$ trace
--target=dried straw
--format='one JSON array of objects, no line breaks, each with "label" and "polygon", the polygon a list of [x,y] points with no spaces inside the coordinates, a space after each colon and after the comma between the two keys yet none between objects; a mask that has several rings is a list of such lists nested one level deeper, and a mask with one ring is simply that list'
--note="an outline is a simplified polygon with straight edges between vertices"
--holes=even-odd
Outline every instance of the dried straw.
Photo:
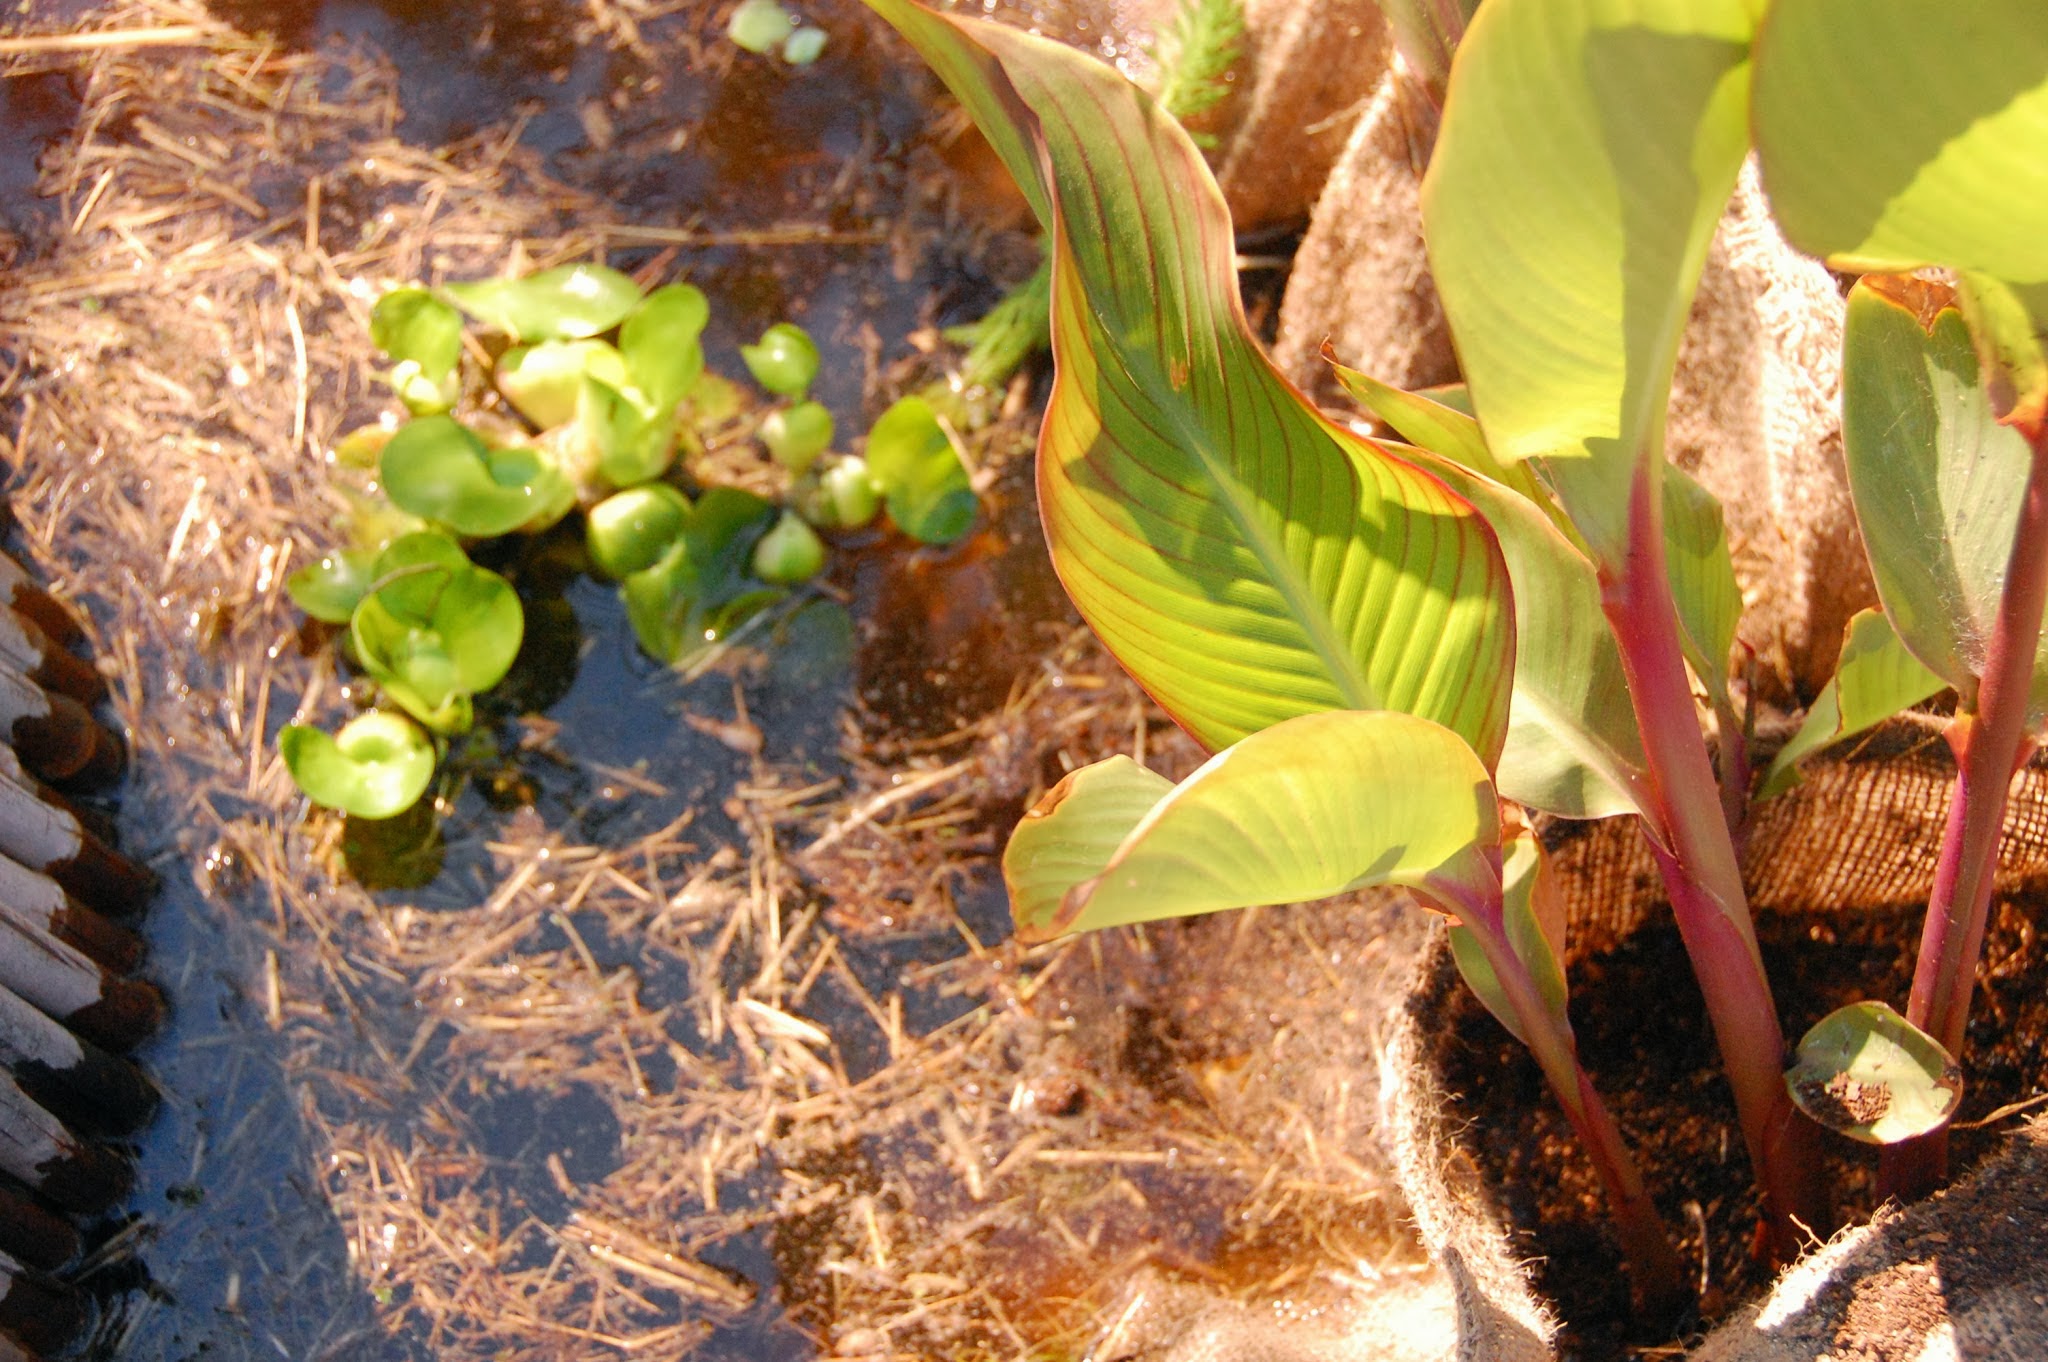
[{"label": "dried straw", "polygon": [[[109,1247],[95,1271],[136,1256],[175,1288],[178,1250],[206,1241],[235,1263],[244,1331],[218,1326],[215,1354],[426,1357],[687,1356],[702,1341],[801,1329],[835,1356],[1002,1356],[1087,1347],[1119,1326],[1122,1279],[1146,1266],[1245,1297],[1294,1297],[1406,1252],[1373,1150],[1368,1025],[1328,1026],[1328,1008],[1361,1008],[1386,948],[1376,908],[1256,916],[1024,950],[978,933],[963,906],[990,900],[1000,828],[1052,773],[1121,748],[1184,771],[1196,756],[1085,639],[1065,628],[1004,705],[955,732],[912,744],[849,721],[843,775],[822,781],[754,756],[724,802],[730,836],[688,817],[623,845],[576,845],[528,813],[459,851],[484,869],[434,898],[367,892],[337,873],[341,825],[304,812],[274,747],[285,721],[332,722],[350,702],[329,652],[305,653],[283,578],[335,544],[327,452],[341,432],[384,409],[364,324],[380,285],[586,257],[611,246],[790,245],[871,238],[863,231],[669,232],[625,225],[546,176],[505,128],[429,151],[401,140],[394,72],[364,54],[289,52],[224,28],[192,0],[115,4],[78,31],[4,39],[4,70],[69,72],[85,96],[76,132],[44,158],[43,183],[58,218],[0,291],[0,328],[22,549],[91,620],[137,760],[124,822],[174,886],[160,972],[188,1011],[220,974],[225,1024],[179,1027],[155,1062],[171,1090],[171,1140],[206,1203],[165,1212],[162,1184],[141,1194],[167,1253],[139,1233]],[[493,1105],[511,1100],[546,1120],[595,1114],[600,1151],[492,1152]],[[690,15],[685,51],[717,52],[707,9],[590,0],[590,38],[634,46],[664,14]],[[110,1320],[141,1355],[154,1355],[219,1302],[143,1302]],[[236,1179],[293,1149],[304,1190]],[[782,1275],[778,1294],[728,1267],[764,1246]],[[663,794],[643,772],[595,772],[625,799]],[[748,749],[745,713],[715,722]],[[260,1255],[236,1226],[268,1225]]]}]

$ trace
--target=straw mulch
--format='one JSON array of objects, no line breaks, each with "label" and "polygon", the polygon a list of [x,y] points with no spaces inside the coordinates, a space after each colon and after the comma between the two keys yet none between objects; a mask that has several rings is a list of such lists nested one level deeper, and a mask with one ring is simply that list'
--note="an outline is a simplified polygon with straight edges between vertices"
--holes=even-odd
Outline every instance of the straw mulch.
[{"label": "straw mulch", "polygon": [[[128,1226],[88,1266],[111,1302],[99,1341],[130,1356],[299,1357],[1114,1356],[1142,1281],[1195,1282],[1222,1296],[1303,1303],[1409,1261],[1372,1147],[1370,981],[1391,957],[1377,910],[1257,914],[1020,950],[990,926],[1001,830],[1050,774],[1121,748],[1184,771],[1194,756],[1098,652],[1063,623],[1003,703],[952,732],[910,741],[852,716],[835,772],[779,766],[743,709],[748,675],[731,677],[734,705],[697,722],[725,745],[733,778],[719,799],[621,845],[583,845],[531,809],[450,826],[448,860],[480,871],[429,898],[361,889],[341,871],[341,823],[305,809],[275,752],[284,722],[333,723],[351,703],[331,648],[308,649],[282,580],[334,543],[326,451],[341,432],[385,409],[364,327],[380,286],[594,256],[649,237],[606,225],[608,209],[550,181],[510,128],[429,150],[399,138],[395,74],[372,53],[290,51],[224,27],[186,0],[103,8],[78,27],[0,41],[5,72],[64,71],[83,98],[77,125],[41,166],[47,209],[0,286],[0,360],[20,547],[90,619],[137,759],[121,812],[128,843],[172,882],[156,914],[158,966],[183,1014],[151,1059],[169,1098]],[[631,47],[687,11],[674,59],[718,50],[706,8],[590,0],[582,39]],[[617,802],[665,793],[643,769],[592,775]]]}]

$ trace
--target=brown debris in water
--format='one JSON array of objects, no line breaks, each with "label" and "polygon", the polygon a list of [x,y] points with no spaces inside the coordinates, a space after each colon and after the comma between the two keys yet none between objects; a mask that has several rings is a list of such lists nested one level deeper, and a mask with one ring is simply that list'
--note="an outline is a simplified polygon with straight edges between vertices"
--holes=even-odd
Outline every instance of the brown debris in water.
[{"label": "brown debris in water", "polygon": [[[284,577],[335,545],[327,451],[339,434],[387,408],[365,334],[378,285],[585,259],[617,247],[706,245],[711,236],[606,223],[604,205],[551,181],[504,127],[429,152],[399,139],[395,72],[360,53],[286,51],[223,26],[192,0],[139,0],[98,9],[74,32],[16,37],[0,48],[6,75],[63,71],[84,98],[76,129],[41,166],[55,224],[0,285],[0,343],[20,539],[60,596],[84,608],[136,758],[123,816],[130,835],[233,945],[233,959],[162,959],[173,996],[196,975],[228,971],[263,1030],[214,1036],[158,1065],[282,1067],[276,1092],[257,1101],[226,1085],[229,1125],[192,1152],[194,1182],[225,1200],[290,1126],[303,1130],[309,1180],[340,1223],[345,1266],[312,1225],[265,1278],[303,1356],[359,1356],[379,1335],[436,1359],[687,1355],[718,1328],[807,1329],[820,1356],[1014,1356],[1116,1337],[1125,1278],[1145,1267],[1246,1300],[1295,1299],[1413,1262],[1372,1143],[1371,1019],[1334,1029],[1317,1012],[1362,1001],[1394,956],[1379,907],[1267,913],[1023,949],[980,939],[959,905],[991,884],[1006,823],[1060,771],[1121,749],[1182,775],[1199,757],[1083,635],[1071,630],[1000,709],[942,737],[904,742],[848,725],[849,776],[831,783],[759,759],[724,799],[740,838],[725,844],[683,818],[626,846],[571,845],[529,813],[505,821],[472,896],[452,908],[364,890],[340,874],[342,822],[305,809],[270,739],[284,719],[331,723],[352,701],[328,649],[308,656]],[[96,1267],[145,1258],[153,1219],[168,1239],[201,1222],[197,1209],[163,1211],[159,1187],[137,1230],[105,1246]],[[623,45],[683,5],[591,0],[587,26]],[[785,1323],[751,1280],[709,1261],[752,1244],[775,1259]],[[901,962],[880,948],[935,924],[955,930],[945,954]],[[720,242],[768,247],[846,236],[821,221]],[[582,1130],[584,1142],[500,1148],[494,1129]],[[625,796],[661,793],[634,771],[601,772]],[[920,1027],[918,1001],[946,1003],[951,1020]],[[146,1304],[113,1325],[133,1336],[159,1307]],[[591,926],[634,954],[601,961]],[[692,48],[708,64],[730,55],[708,38]]]}]

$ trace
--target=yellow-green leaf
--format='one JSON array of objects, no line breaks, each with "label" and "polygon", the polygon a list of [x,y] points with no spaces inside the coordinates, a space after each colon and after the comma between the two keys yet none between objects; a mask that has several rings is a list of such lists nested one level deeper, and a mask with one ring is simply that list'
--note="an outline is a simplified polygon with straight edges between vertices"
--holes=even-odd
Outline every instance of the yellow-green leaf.
[{"label": "yellow-green leaf", "polygon": [[1212,749],[1296,715],[1334,709],[1396,709],[1433,719],[1464,735],[1490,762],[1505,735],[1514,630],[1505,569],[1484,521],[1439,483],[1323,419],[1267,363],[1241,313],[1229,216],[1197,147],[1148,97],[1108,67],[1068,48],[992,23],[933,13],[905,0],[869,0],[952,85],[1037,209],[1052,241],[1054,379],[1038,456],[1039,502],[1055,566],[1082,615],[1166,710]]},{"label": "yellow-green leaf", "polygon": [[1756,44],[1754,131],[1774,214],[1793,243],[1846,269],[1901,271],[1932,263],[1978,272],[2015,284],[2048,282],[2048,15],[2038,0],[1775,0]]},{"label": "yellow-green leaf", "polygon": [[1709,242],[1744,156],[1751,6],[1739,0],[1486,0],[1459,48],[1434,156],[1423,187],[1424,226],[1432,267],[1487,444],[1502,461],[1544,458],[1548,480],[1602,567],[1618,570],[1625,557],[1630,498],[1638,479],[1659,476],[1668,391],[1678,345]]},{"label": "yellow-green leaf", "polygon": [[1020,936],[1040,940],[1067,932],[1258,905],[1297,902],[1375,885],[1407,886],[1447,907],[1498,899],[1498,871],[1486,852],[1499,844],[1497,801],[1486,771],[1464,740],[1440,725],[1399,713],[1335,711],[1298,717],[1266,728],[1217,755],[1176,788],[1119,758],[1064,781],[1025,817],[1004,859]]},{"label": "yellow-green leaf", "polygon": [[1926,668],[1904,645],[1881,610],[1863,610],[1849,620],[1836,672],[1808,711],[1798,731],[1775,756],[1757,796],[1763,799],[1789,790],[1799,782],[1797,763],[1808,755],[1869,728],[1927,699],[1946,686],[1941,678]]}]

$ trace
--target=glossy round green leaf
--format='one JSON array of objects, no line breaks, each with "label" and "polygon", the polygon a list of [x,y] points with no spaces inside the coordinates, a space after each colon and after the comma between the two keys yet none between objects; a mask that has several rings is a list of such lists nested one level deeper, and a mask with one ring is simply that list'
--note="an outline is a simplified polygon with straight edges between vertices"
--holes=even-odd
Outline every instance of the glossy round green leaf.
[{"label": "glossy round green leaf", "polygon": [[715,486],[696,501],[681,537],[651,566],[626,577],[621,587],[630,622],[644,650],[671,665],[687,663],[760,608],[783,596],[781,589],[766,586],[751,574],[753,548],[778,514],[772,502],[736,488]]},{"label": "glossy round green leaf", "polygon": [[545,341],[533,345],[512,347],[500,358],[493,376],[497,386],[518,412],[542,431],[564,424],[576,416],[583,380],[586,375],[616,387],[626,384],[626,362],[619,351],[605,342],[593,340]]},{"label": "glossy round green leaf", "polygon": [[593,264],[572,264],[541,271],[524,277],[448,284],[442,289],[462,310],[485,325],[523,342],[592,337],[620,324],[642,297],[640,288],[631,278],[616,270]]},{"label": "glossy round green leaf", "polygon": [[803,474],[830,447],[834,431],[834,422],[829,410],[816,401],[805,401],[771,412],[762,419],[760,436],[774,460],[798,474]]},{"label": "glossy round green leaf", "polygon": [[[1998,421],[1980,379],[1977,355],[1961,313],[1939,292],[1911,280],[1878,275],[1857,283],[1849,298],[1844,342],[1843,449],[1853,498],[1880,599],[1899,636],[1920,661],[1970,701],[1983,668],[2019,518],[2021,497],[2033,456],[2024,435]],[[2048,633],[2044,635],[2029,706],[2029,724],[2048,718]]]},{"label": "glossy round green leaf", "polygon": [[622,578],[652,566],[679,539],[691,516],[691,503],[679,490],[665,483],[650,483],[622,490],[591,508],[586,519],[586,543],[592,563],[607,577]]},{"label": "glossy round green leaf", "polygon": [[1891,1144],[1937,1130],[1952,1117],[1962,1094],[1962,1071],[1939,1043],[1883,1003],[1865,1001],[1838,1009],[1807,1032],[1797,1047],[1794,1066],[1786,1073],[1786,1087],[1801,1110],[1824,1126],[1864,1143]]},{"label": "glossy round green leaf", "polygon": [[920,542],[942,544],[957,540],[971,527],[978,505],[965,467],[951,438],[925,399],[914,396],[899,399],[872,425],[866,447],[866,463],[870,477],[881,491],[891,519],[907,534]]},{"label": "glossy round green leaf", "polygon": [[414,419],[394,435],[380,458],[380,479],[388,497],[401,508],[469,537],[490,537],[557,519],[573,504],[574,490],[540,451],[525,446],[494,450],[453,417],[438,415]]},{"label": "glossy round green leaf", "polygon": [[701,291],[689,284],[670,284],[651,292],[625,320],[620,330],[620,346],[630,380],[656,412],[668,415],[695,386],[704,370],[700,336],[709,318],[709,304]]},{"label": "glossy round green leaf", "polygon": [[1812,753],[1868,729],[1925,700],[1944,688],[1945,683],[1911,654],[1880,610],[1863,610],[1850,618],[1835,673],[1808,711],[1798,731],[1776,755],[1759,790],[1758,798],[1770,797],[1795,787],[1799,780],[1797,763]]},{"label": "glossy round green leaf", "polygon": [[396,537],[372,561],[369,581],[385,611],[410,624],[430,625],[449,582],[472,565],[457,541],[439,531],[421,531]]},{"label": "glossy round green leaf", "polygon": [[370,336],[373,344],[395,362],[411,360],[436,377],[454,370],[461,355],[461,319],[457,312],[422,288],[401,288],[384,294],[371,309]]},{"label": "glossy round green leaf", "polygon": [[757,382],[771,393],[795,399],[803,398],[821,365],[819,352],[807,332],[792,323],[778,323],[769,327],[755,345],[741,347],[742,358]]},{"label": "glossy round green leaf", "polygon": [[363,818],[386,819],[403,812],[417,801],[430,783],[437,759],[431,739],[404,716],[374,710],[353,719],[333,737],[318,729],[300,725],[288,726],[279,737],[280,752],[295,783],[313,802]]},{"label": "glossy round green leaf", "polygon": [[854,455],[833,460],[816,474],[815,482],[800,480],[791,493],[799,511],[814,524],[827,528],[852,529],[868,525],[880,511],[882,494],[864,460]]},{"label": "glossy round green leaf", "polygon": [[1497,800],[1484,767],[1461,737],[1426,720],[1391,712],[1332,711],[1298,717],[1270,726],[1223,751],[1175,788],[1121,758],[1071,774],[1028,811],[1005,852],[1005,877],[1020,938],[1037,941],[1067,932],[1258,905],[1314,899],[1373,885],[1405,885],[1448,907],[1499,896],[1499,880],[1485,850],[1499,843]]},{"label": "glossy round green leaf", "polygon": [[352,549],[323,557],[316,562],[293,572],[286,578],[286,588],[295,603],[311,617],[327,623],[344,624],[348,622],[358,602],[371,583],[375,552],[363,549]]},{"label": "glossy round green leaf", "polygon": [[372,308],[370,329],[372,342],[395,362],[389,379],[410,412],[430,415],[451,408],[460,394],[461,318],[456,311],[421,288],[404,288],[385,294]]},{"label": "glossy round green leaf", "polygon": [[351,637],[362,665],[394,701],[435,732],[465,731],[471,720],[470,696],[498,684],[516,658],[523,636],[523,613],[516,593],[501,576],[471,564],[452,541],[439,534],[419,534],[395,541],[377,561],[377,587],[361,600],[351,621]]},{"label": "glossy round green leaf", "polygon": [[793,66],[806,66],[812,64],[822,55],[828,40],[825,30],[805,25],[792,32],[784,42],[782,48],[782,58]]},{"label": "glossy round green leaf", "polygon": [[1486,0],[1460,45],[1436,147],[1422,190],[1425,233],[1432,269],[1487,444],[1501,460],[1545,459],[1548,480],[1603,568],[1618,570],[1625,560],[1630,498],[1637,481],[1661,476],[1664,419],[1677,349],[1708,247],[1748,145],[1745,104],[1753,7],[1744,0],[1620,0],[1598,5],[1536,0]]},{"label": "glossy round green leaf", "polygon": [[733,43],[750,52],[764,54],[791,37],[796,27],[795,21],[776,0],[743,0],[728,20],[727,35]]},{"label": "glossy round green leaf", "polygon": [[1506,731],[1514,630],[1505,569],[1484,521],[1438,482],[1322,419],[1269,365],[1243,319],[1229,216],[1201,154],[1177,123],[1115,72],[1081,53],[1003,26],[929,12],[904,0],[869,2],[906,36],[963,101],[1052,236],[1054,375],[1037,462],[1040,508],[1056,570],[1082,615],[1145,688],[1200,741],[1214,749],[1291,716],[1323,710],[1403,710],[1437,720],[1467,737],[1490,763]]},{"label": "glossy round green leaf", "polygon": [[636,393],[618,390],[594,378],[586,377],[580,389],[576,421],[585,450],[594,458],[595,472],[604,484],[623,488],[661,476],[673,461],[676,449],[676,422],[671,414],[653,409]]},{"label": "glossy round green leaf", "polygon": [[1757,43],[1754,107],[1755,136],[1774,213],[1792,243],[1845,269],[1903,271],[1928,263],[1975,271],[2012,283],[2048,283],[2048,18],[2038,0],[1968,0],[1961,4],[1922,0],[1775,0]]},{"label": "glossy round green leaf", "polygon": [[826,556],[825,546],[808,524],[792,511],[784,511],[775,524],[757,543],[751,561],[753,574],[763,581],[774,585],[793,586],[808,581],[823,569]]}]

